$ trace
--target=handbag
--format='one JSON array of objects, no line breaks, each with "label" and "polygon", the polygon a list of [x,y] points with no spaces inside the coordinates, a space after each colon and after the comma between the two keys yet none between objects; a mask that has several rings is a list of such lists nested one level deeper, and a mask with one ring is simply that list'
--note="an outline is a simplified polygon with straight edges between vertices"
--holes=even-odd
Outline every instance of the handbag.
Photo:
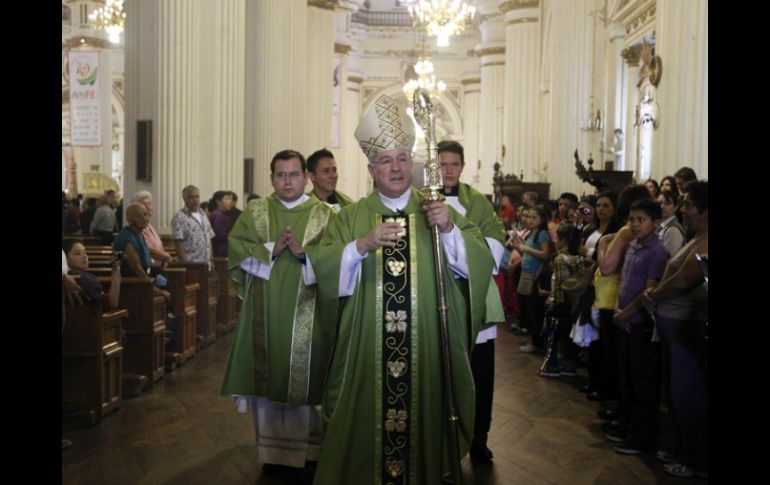
[{"label": "handbag", "polygon": [[536,279],[535,277],[535,273],[527,272],[522,272],[520,275],[517,288],[517,293],[524,295],[531,295],[533,290],[534,284]]}]

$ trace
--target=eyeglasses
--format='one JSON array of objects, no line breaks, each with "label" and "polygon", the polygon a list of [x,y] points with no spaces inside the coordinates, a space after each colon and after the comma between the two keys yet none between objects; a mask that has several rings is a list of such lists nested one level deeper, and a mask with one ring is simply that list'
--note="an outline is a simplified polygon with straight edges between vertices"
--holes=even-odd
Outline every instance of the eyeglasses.
[{"label": "eyeglasses", "polygon": [[376,166],[389,167],[393,166],[393,164],[397,162],[399,165],[404,166],[408,165],[410,163],[410,159],[406,158],[400,158],[396,159],[388,158],[388,159],[377,161],[372,161],[370,165]]},{"label": "eyeglasses", "polygon": [[275,173],[274,176],[275,179],[284,180],[289,179],[296,180],[296,179],[301,177],[302,176],[302,172],[296,171],[295,171],[287,173],[283,172]]}]

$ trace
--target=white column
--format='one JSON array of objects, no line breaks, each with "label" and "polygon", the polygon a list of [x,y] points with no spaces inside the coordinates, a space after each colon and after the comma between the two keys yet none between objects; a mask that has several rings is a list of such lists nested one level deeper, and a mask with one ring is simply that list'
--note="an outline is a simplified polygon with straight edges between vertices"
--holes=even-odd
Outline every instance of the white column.
[{"label": "white column", "polygon": [[479,153],[481,161],[481,168],[479,172],[479,184],[475,187],[483,193],[491,193],[493,189],[494,164],[502,161],[505,95],[505,50],[504,33],[501,16],[497,14],[482,22],[481,27],[482,43],[476,47],[475,52],[480,58],[481,86],[480,101]]},{"label": "white column", "polygon": [[623,106],[623,95],[624,71],[623,59],[621,55],[624,47],[625,28],[618,22],[613,22],[608,27],[607,31],[609,43],[605,56],[605,98],[604,113],[606,113],[605,126],[603,136],[603,145],[605,152],[601,160],[611,159],[615,161],[615,170],[621,170],[619,161],[611,152],[615,142],[614,129],[623,129],[624,136],[627,134]]},{"label": "white column", "polygon": [[200,88],[199,92],[201,113],[197,129],[200,155],[199,165],[195,170],[202,199],[207,199],[217,190],[231,190],[240,194],[243,189],[244,90],[245,0],[221,0],[216,2],[201,2],[200,28],[201,50]]},{"label": "white column", "polygon": [[500,8],[504,16],[506,50],[505,48],[505,120],[504,135],[505,153],[502,172],[519,174],[523,170],[526,179],[532,180],[537,170],[537,114],[539,93],[537,89],[540,57],[540,46],[539,1],[532,2],[508,1],[501,2]]},{"label": "white column", "polygon": [[623,163],[617,168],[620,170],[626,170],[635,171],[635,177],[638,177],[638,168],[637,164],[638,160],[638,138],[639,130],[637,109],[639,98],[637,85],[639,81],[640,71],[639,46],[627,48],[623,52],[623,56],[625,63],[625,91],[627,111],[625,118],[625,128],[624,126],[625,140]]},{"label": "white column", "polygon": [[[198,125],[201,121],[199,91],[200,62],[199,41],[200,3],[193,0],[169,0],[162,2],[143,2],[134,0],[126,2],[126,89],[127,111],[125,185],[126,196],[130,197],[138,190],[150,190],[154,196],[156,209],[153,224],[157,227],[168,230],[172,215],[183,205],[181,193],[183,187],[190,184],[201,186],[201,181],[197,169],[200,165],[197,136]],[[152,151],[152,179],[149,183],[136,181],[136,121],[146,119],[153,121]],[[215,171],[209,167],[209,174]]]},{"label": "white column", "polygon": [[[597,22],[590,14],[596,7],[594,0],[576,0],[549,5],[549,35],[546,41],[552,65],[550,80],[549,121],[548,132],[543,137],[549,141],[543,152],[543,163],[535,177],[534,181],[547,181],[551,183],[550,194],[553,199],[566,190],[579,194],[593,191],[592,187],[585,184],[575,175],[573,152],[577,148],[584,163],[592,155],[597,165],[601,165],[601,156],[598,152],[601,133],[597,131],[583,131],[580,126],[582,121],[595,114],[601,107],[601,68],[603,57],[599,48],[604,42],[604,35],[596,36]],[[603,168],[595,165],[595,169]]]},{"label": "white column", "polygon": [[690,0],[686,2],[675,0],[658,0],[656,15],[656,55],[661,57],[663,66],[662,77],[658,86],[659,122],[653,148],[653,176],[658,178],[672,174],[683,166],[692,167],[700,179],[708,179],[708,2],[704,0]]},{"label": "white column", "polygon": [[334,10],[325,7],[309,6],[307,10],[307,84],[308,90],[307,105],[305,109],[308,121],[306,137],[300,140],[301,145],[298,149],[306,157],[316,150],[325,147],[330,148],[332,140],[331,122],[332,118],[332,83],[334,48]]},{"label": "white column", "polygon": [[339,4],[334,14],[335,26],[335,43],[334,50],[341,62],[341,100],[339,120],[339,147],[331,150],[335,155],[339,176],[337,188],[355,200],[368,194],[371,189],[371,180],[366,167],[368,162],[361,150],[355,138],[354,133],[360,119],[361,111],[361,87],[364,77],[359,66],[359,58],[354,47],[354,42],[350,30],[350,15],[359,9],[358,3],[342,0]]},{"label": "white column", "polygon": [[463,143],[465,159],[465,167],[462,174],[462,181],[476,187],[481,187],[480,162],[479,138],[480,132],[480,120],[481,76],[480,72],[476,71],[463,76],[461,83],[463,87]]},{"label": "white column", "polygon": [[[349,61],[347,72],[343,86],[342,118],[341,125],[341,143],[344,148],[345,158],[338,185],[342,191],[346,193],[354,199],[366,196],[371,192],[371,179],[367,169],[368,160],[364,155],[354,135],[356,129],[360,120],[362,103],[361,86],[364,79],[361,73],[352,66],[353,57],[349,56],[347,60]],[[338,165],[343,165],[338,161]]]},{"label": "white column", "polygon": [[246,138],[253,141],[247,145],[247,157],[254,157],[255,191],[262,196],[269,195],[273,191],[269,178],[269,164],[274,154],[285,149],[306,150],[305,146],[310,118],[315,114],[308,111],[308,81],[307,76],[308,48],[308,8],[306,0],[269,0],[248,3],[246,8],[247,26],[247,84],[246,101],[247,109],[253,110],[253,115],[246,118]]}]

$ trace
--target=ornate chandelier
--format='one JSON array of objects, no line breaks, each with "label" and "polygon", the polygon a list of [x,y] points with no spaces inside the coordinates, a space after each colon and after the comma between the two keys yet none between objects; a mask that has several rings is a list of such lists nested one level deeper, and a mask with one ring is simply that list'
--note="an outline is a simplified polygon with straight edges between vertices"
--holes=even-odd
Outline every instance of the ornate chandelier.
[{"label": "ornate chandelier", "polygon": [[420,24],[424,25],[429,35],[437,38],[437,46],[445,47],[449,45],[449,37],[463,32],[466,26],[466,21],[470,21],[474,17],[476,8],[460,0],[418,0],[407,7],[415,25]]},{"label": "ornate chandelier", "polygon": [[446,88],[446,84],[442,80],[437,81],[434,72],[433,63],[423,55],[419,57],[414,66],[414,70],[418,75],[418,79],[411,79],[406,82],[402,89],[408,101],[411,103],[415,91],[419,88],[426,89],[430,95],[432,99],[436,100]]},{"label": "ornate chandelier", "polygon": [[107,0],[105,6],[94,10],[89,16],[89,20],[95,23],[95,28],[104,30],[108,33],[110,42],[114,43],[118,43],[120,39],[120,35],[123,31],[125,18],[125,12],[123,6],[124,0]]}]

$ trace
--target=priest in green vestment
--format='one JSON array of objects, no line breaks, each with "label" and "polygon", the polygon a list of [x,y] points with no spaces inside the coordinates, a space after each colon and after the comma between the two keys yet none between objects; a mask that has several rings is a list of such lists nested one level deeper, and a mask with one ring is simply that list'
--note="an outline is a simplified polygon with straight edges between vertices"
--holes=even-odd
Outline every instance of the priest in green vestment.
[{"label": "priest in green vestment", "polygon": [[[453,392],[459,419],[460,457],[466,454],[473,434],[474,390],[468,355],[481,322],[493,259],[479,228],[442,202],[427,202],[411,183],[414,127],[403,106],[382,95],[364,116],[355,134],[369,161],[368,169],[377,187],[371,195],[344,208],[330,224],[321,243],[310,253],[319,283],[319,304],[340,315],[337,338],[325,390],[322,412],[324,439],[315,478],[315,484],[435,484],[451,469],[448,461],[449,423],[446,407],[446,392]],[[441,344],[431,226],[439,227],[447,265],[445,277],[453,383],[452,390],[443,389]]]},{"label": "priest in green vestment", "polygon": [[[470,456],[477,463],[491,463],[493,456],[487,445],[487,438],[491,423],[492,404],[494,387],[494,344],[497,334],[497,323],[506,321],[498,287],[494,279],[490,277],[483,325],[478,333],[471,355],[471,366],[474,379],[476,395],[476,410],[473,441],[470,450]],[[445,197],[446,203],[479,227],[493,255],[495,263],[492,274],[497,274],[499,263],[503,256],[506,233],[504,227],[493,206],[485,196],[468,184],[460,182],[460,177],[464,168],[464,147],[457,141],[446,140],[441,142],[437,146],[443,184],[442,192]]]},{"label": "priest in green vestment", "polygon": [[315,152],[308,157],[307,164],[308,173],[314,189],[307,195],[314,196],[320,200],[329,204],[338,212],[344,207],[353,202],[351,198],[336,189],[338,179],[337,166],[333,154],[326,147]]},{"label": "priest in green vestment", "polygon": [[259,461],[264,464],[304,468],[307,461],[317,461],[321,437],[318,411],[335,336],[334,314],[323,318],[316,300],[316,287],[312,265],[306,251],[320,242],[327,224],[335,216],[332,207],[303,193],[307,182],[306,163],[302,154],[292,150],[285,150],[275,155],[271,163],[271,181],[275,191],[269,198],[251,200],[238,219],[229,236],[228,264],[230,275],[238,284],[238,293],[243,302],[222,389],[222,395],[235,395],[240,412],[245,412],[248,404],[252,406]]}]

